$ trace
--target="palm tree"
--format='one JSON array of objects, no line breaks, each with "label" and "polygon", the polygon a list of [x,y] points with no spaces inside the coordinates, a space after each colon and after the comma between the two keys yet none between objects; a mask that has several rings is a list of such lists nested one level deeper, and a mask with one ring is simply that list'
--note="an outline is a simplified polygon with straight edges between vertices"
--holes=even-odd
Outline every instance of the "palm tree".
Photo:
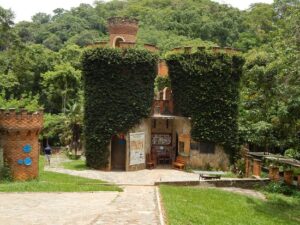
[{"label": "palm tree", "polygon": [[66,116],[65,124],[69,129],[70,127],[70,132],[67,139],[69,139],[71,149],[72,153],[74,149],[75,153],[75,158],[76,158],[78,150],[81,149],[81,137],[83,121],[83,104],[81,102],[75,103],[67,108],[65,116]]}]

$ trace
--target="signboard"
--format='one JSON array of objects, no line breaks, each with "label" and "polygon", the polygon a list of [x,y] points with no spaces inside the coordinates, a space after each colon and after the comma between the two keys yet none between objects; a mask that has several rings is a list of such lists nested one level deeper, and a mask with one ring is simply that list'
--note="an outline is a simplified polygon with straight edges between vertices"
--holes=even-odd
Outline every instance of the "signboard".
[{"label": "signboard", "polygon": [[152,145],[171,145],[172,141],[172,135],[170,134],[152,134]]},{"label": "signboard", "polygon": [[145,163],[145,134],[144,132],[140,132],[138,133],[130,133],[130,165],[142,164]]}]

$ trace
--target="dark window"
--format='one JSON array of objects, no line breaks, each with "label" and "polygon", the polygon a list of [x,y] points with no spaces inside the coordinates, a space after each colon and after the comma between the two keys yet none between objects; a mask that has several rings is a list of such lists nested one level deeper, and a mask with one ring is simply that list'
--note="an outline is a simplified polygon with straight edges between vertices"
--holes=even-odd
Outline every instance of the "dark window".
[{"label": "dark window", "polygon": [[209,143],[201,142],[199,143],[200,153],[214,154],[215,152],[215,144],[213,143]]},{"label": "dark window", "polygon": [[152,122],[152,128],[156,128],[156,119],[153,119]]},{"label": "dark window", "polygon": [[191,142],[190,147],[191,150],[199,150],[200,146],[199,148],[199,142]]},{"label": "dark window", "polygon": [[213,143],[208,143],[210,142],[204,143],[206,142],[191,142],[190,147],[191,150],[197,150],[201,153],[208,154],[214,154],[215,152],[215,144]]}]

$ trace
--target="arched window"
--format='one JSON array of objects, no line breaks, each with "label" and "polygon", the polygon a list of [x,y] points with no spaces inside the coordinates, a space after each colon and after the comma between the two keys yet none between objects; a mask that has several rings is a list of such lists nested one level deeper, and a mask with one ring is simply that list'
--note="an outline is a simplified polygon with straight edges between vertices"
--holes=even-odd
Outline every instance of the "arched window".
[{"label": "arched window", "polygon": [[120,48],[120,42],[126,41],[121,37],[116,37],[114,42],[113,47],[118,48]]}]

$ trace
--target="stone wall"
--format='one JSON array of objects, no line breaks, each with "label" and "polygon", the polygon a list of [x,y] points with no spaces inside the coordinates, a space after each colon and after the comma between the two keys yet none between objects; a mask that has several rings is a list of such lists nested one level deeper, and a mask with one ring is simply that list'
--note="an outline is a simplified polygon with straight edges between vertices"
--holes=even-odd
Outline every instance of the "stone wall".
[{"label": "stone wall", "polygon": [[190,152],[190,156],[189,165],[194,168],[204,168],[209,166],[213,168],[214,169],[219,169],[224,171],[228,170],[229,165],[229,161],[228,156],[224,151],[224,150],[221,146],[217,145],[215,148],[215,152],[212,154],[202,153],[197,150],[191,150]]},{"label": "stone wall", "polygon": [[16,180],[29,180],[38,177],[38,170],[39,150],[38,135],[42,128],[43,124],[43,112],[41,111],[33,113],[30,113],[25,110],[21,110],[18,114],[14,109],[9,110],[11,111],[0,110],[0,145],[3,149],[3,156],[4,160],[10,168],[12,173],[12,177]]}]

